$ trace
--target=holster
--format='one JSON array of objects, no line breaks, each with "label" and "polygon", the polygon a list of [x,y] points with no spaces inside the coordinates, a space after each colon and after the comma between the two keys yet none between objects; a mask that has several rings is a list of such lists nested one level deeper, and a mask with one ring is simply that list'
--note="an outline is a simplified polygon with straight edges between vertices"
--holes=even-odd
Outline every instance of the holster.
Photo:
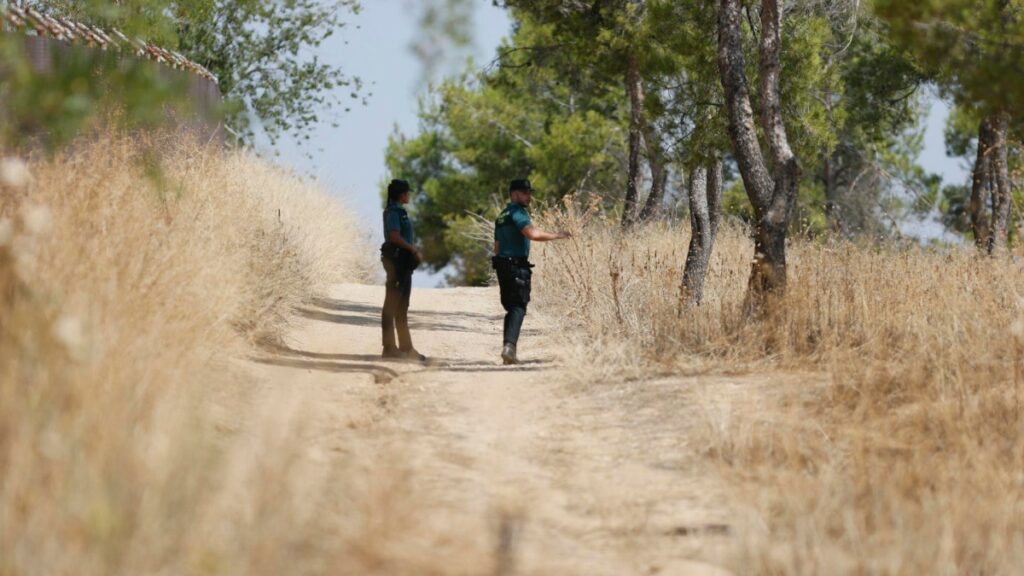
[{"label": "holster", "polygon": [[531,269],[535,266],[525,258],[519,258],[499,256],[495,256],[491,258],[492,263],[492,267],[495,271],[516,267]]},{"label": "holster", "polygon": [[382,259],[388,259],[399,269],[408,272],[415,270],[420,264],[419,260],[414,257],[413,253],[403,249],[397,245],[389,242],[385,242],[381,246],[380,250]]},{"label": "holster", "polygon": [[517,258],[494,256],[492,260],[492,266],[495,270],[499,280],[499,284],[502,290],[514,291],[516,297],[524,306],[530,302],[532,283],[532,269],[534,265],[528,262],[527,258]]}]

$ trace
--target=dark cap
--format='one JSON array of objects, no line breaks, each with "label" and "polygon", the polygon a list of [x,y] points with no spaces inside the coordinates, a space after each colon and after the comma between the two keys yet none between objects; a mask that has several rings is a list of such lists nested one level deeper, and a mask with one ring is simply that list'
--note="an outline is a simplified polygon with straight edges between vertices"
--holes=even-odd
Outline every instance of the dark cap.
[{"label": "dark cap", "polygon": [[411,190],[411,187],[408,181],[400,179],[393,179],[388,186],[388,200],[396,200],[402,194]]},{"label": "dark cap", "polygon": [[528,179],[515,179],[511,181],[509,188],[509,193],[516,191],[528,191],[532,193],[533,189]]}]

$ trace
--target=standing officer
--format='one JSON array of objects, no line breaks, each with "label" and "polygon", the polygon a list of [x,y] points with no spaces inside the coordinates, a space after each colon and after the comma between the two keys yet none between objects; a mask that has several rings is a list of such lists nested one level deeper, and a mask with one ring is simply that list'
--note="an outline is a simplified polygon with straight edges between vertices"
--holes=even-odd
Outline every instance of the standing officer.
[{"label": "standing officer", "polygon": [[[422,260],[420,252],[413,244],[414,238],[412,225],[404,205],[409,203],[411,187],[406,180],[394,179],[388,185],[388,201],[383,213],[384,235],[385,241],[381,248],[381,260],[386,273],[386,295],[382,311],[383,357],[409,359],[425,361],[426,357],[414,350],[408,325],[408,314],[412,285],[412,274]],[[396,327],[398,339],[397,346],[395,340]]]},{"label": "standing officer", "polygon": [[530,204],[533,190],[528,179],[511,180],[509,191],[511,201],[499,215],[495,223],[495,243],[492,261],[499,283],[502,305],[506,311],[504,322],[504,343],[501,355],[505,365],[517,364],[516,347],[530,297],[533,265],[528,262],[530,241],[548,241],[569,238],[569,232],[548,233],[535,228],[526,209]]}]

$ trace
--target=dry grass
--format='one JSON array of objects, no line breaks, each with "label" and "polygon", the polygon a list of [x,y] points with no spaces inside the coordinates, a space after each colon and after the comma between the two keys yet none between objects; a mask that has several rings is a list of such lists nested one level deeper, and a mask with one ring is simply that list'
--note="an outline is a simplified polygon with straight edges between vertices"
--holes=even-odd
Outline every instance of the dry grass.
[{"label": "dry grass", "polygon": [[[370,280],[373,268],[351,216],[313,185],[243,153],[227,154],[172,140],[143,143],[127,138],[103,137],[55,159],[30,163],[28,182],[9,161],[0,172],[0,462],[0,574],[57,574],[248,573],[308,573],[330,556],[311,554],[306,530],[315,529],[314,507],[331,493],[320,485],[295,485],[288,449],[244,466],[210,433],[209,406],[220,394],[243,391],[233,360],[247,354],[255,340],[276,337],[292,307],[329,282]],[[289,433],[257,445],[264,447],[287,442]],[[303,490],[303,502],[295,502],[294,490]]]},{"label": "dry grass", "polygon": [[[241,154],[219,154],[185,144],[106,138],[56,159],[32,163],[27,184],[5,163],[0,168],[0,574],[439,574],[487,572],[483,535],[432,521],[404,445],[388,447],[386,438],[343,446],[344,456],[314,458],[304,452],[307,419],[338,417],[299,405],[286,387],[257,404],[245,396],[252,384],[233,361],[282,331],[292,307],[329,282],[367,280],[375,269],[350,217],[307,182]],[[700,436],[707,460],[720,470],[738,504],[733,567],[741,574],[1017,574],[1024,565],[1024,417],[1021,363],[1024,347],[1023,270],[1010,259],[978,261],[972,253],[793,244],[786,314],[758,324],[741,316],[751,246],[740,227],[725,227],[715,251],[703,307],[680,307],[677,288],[689,234],[685,228],[652,227],[625,238],[597,215],[570,211],[553,217],[577,233],[574,241],[536,246],[541,262],[536,300],[579,335],[577,374],[588,381],[716,371],[749,383],[741,398],[707,396]],[[216,429],[241,419],[249,423],[234,435]],[[218,410],[244,412],[223,420],[210,415]]]},{"label": "dry grass", "polygon": [[971,250],[934,251],[841,244],[831,247],[796,241],[790,246],[790,285],[780,314],[763,322],[751,322],[741,314],[752,246],[741,227],[725,227],[716,246],[703,307],[680,307],[678,287],[689,230],[656,225],[626,237],[597,215],[570,210],[550,217],[552,227],[567,227],[577,232],[574,241],[544,246],[537,300],[581,335],[575,364],[580,380],[593,382],[679,372],[771,375],[769,387],[754,378],[742,398],[711,398],[701,442],[708,457],[728,479],[742,511],[734,568],[742,574],[1014,574],[1024,572],[1024,353],[1024,270],[1015,259],[978,259]]}]

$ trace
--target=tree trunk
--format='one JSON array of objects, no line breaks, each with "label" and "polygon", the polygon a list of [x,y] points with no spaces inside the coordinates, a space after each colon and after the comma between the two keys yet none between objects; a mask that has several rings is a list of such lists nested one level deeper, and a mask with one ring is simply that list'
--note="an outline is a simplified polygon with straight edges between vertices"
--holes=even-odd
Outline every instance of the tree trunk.
[{"label": "tree trunk", "polygon": [[722,180],[722,164],[716,161],[710,168],[696,168],[690,174],[689,202],[691,223],[691,237],[682,280],[682,297],[684,305],[700,305],[703,300],[703,288],[717,232],[720,215]]},{"label": "tree trunk", "polygon": [[655,126],[648,122],[646,116],[640,116],[642,134],[652,178],[651,190],[641,211],[639,217],[641,223],[648,222],[660,215],[664,202],[669,174],[666,158],[667,156],[662,139]]},{"label": "tree trunk", "polygon": [[689,201],[691,228],[691,236],[682,279],[682,297],[686,304],[699,305],[703,297],[703,286],[710,254],[711,230],[708,200],[708,172],[705,166],[691,170],[689,177]]},{"label": "tree trunk", "polygon": [[980,250],[986,250],[988,245],[990,232],[988,226],[987,207],[989,203],[989,190],[992,171],[990,165],[990,160],[994,143],[994,131],[989,118],[985,118],[980,124],[976,160],[972,174],[972,188],[969,206],[969,211],[976,247]]},{"label": "tree trunk", "polygon": [[725,94],[728,117],[728,131],[745,189],[755,211],[759,214],[765,212],[774,184],[764,161],[758,141],[754,115],[749,96],[749,88],[744,70],[745,62],[740,26],[740,0],[721,0],[719,16],[719,31],[718,64]]},{"label": "tree trunk", "polygon": [[[968,209],[975,238],[976,247],[986,254],[993,254],[1004,250],[1007,245],[1009,213],[1012,200],[1008,163],[1008,137],[1010,116],[1004,112],[998,112],[987,117],[980,122],[976,160],[972,174],[972,190]],[[991,215],[988,211],[991,206]]]},{"label": "tree trunk", "polygon": [[716,160],[711,166],[708,183],[708,203],[711,231],[711,244],[713,245],[716,239],[722,212],[723,184],[723,164],[720,160]]},{"label": "tree trunk", "polygon": [[763,219],[756,224],[754,232],[754,244],[755,254],[748,286],[748,292],[745,306],[749,312],[760,312],[775,299],[783,295],[786,287],[787,271],[785,250],[786,226],[773,220]]},{"label": "tree trunk", "polygon": [[844,229],[840,207],[838,202],[839,198],[839,192],[833,167],[832,156],[830,152],[826,151],[823,157],[823,165],[822,178],[824,186],[825,198],[825,216],[830,238],[841,238],[844,234]]},{"label": "tree trunk", "polygon": [[[839,191],[837,183],[837,175],[833,165],[834,152],[830,147],[826,147],[822,154],[822,178],[825,196],[825,211],[826,223],[829,239],[836,239],[842,237],[844,232],[842,217],[839,204]],[[833,104],[834,98],[830,77],[826,75],[824,99],[826,112],[829,123],[833,131],[837,130]],[[831,67],[831,62],[826,65]]]},{"label": "tree trunk", "polygon": [[748,288],[747,311],[760,311],[768,296],[780,296],[784,293],[786,280],[785,239],[795,204],[800,168],[789,144],[782,117],[779,85],[782,13],[777,0],[763,0],[760,13],[761,29],[759,44],[759,73],[761,84],[762,127],[771,156],[771,174],[761,153],[744,69],[745,65],[741,32],[741,0],[720,0],[718,61],[729,118],[729,133],[747,194],[754,209],[755,223],[755,251]]},{"label": "tree trunk", "polygon": [[1008,166],[1008,151],[1009,115],[1003,112],[993,116],[992,123],[995,142],[992,158],[990,177],[994,180],[991,186],[993,192],[992,201],[992,220],[990,236],[987,248],[989,254],[1000,252],[1006,248],[1008,237],[1008,225],[1010,208],[1012,200],[1010,180]]},{"label": "tree trunk", "polygon": [[628,139],[628,165],[627,184],[622,221],[622,228],[629,228],[634,224],[636,217],[639,190],[642,177],[640,169],[640,151],[642,136],[642,126],[644,118],[644,96],[639,64],[635,55],[631,55],[628,63],[626,79],[626,87],[630,103],[630,119]]},{"label": "tree trunk", "polygon": [[780,90],[782,11],[777,0],[763,0],[761,14],[762,33],[759,54],[759,71],[761,83],[762,126],[772,158],[774,189],[766,218],[774,225],[781,225],[783,235],[792,215],[796,199],[800,175],[800,168],[789,143],[783,119]]},{"label": "tree trunk", "polygon": [[[647,202],[645,202],[641,211],[639,220],[642,222],[648,222],[656,217],[662,212],[662,206],[665,202],[665,190],[668,186],[669,180],[669,170],[667,169],[663,160],[657,153],[648,152],[650,167],[650,194],[647,195]],[[651,147],[648,144],[648,151]],[[645,136],[644,141],[648,141]]]}]

